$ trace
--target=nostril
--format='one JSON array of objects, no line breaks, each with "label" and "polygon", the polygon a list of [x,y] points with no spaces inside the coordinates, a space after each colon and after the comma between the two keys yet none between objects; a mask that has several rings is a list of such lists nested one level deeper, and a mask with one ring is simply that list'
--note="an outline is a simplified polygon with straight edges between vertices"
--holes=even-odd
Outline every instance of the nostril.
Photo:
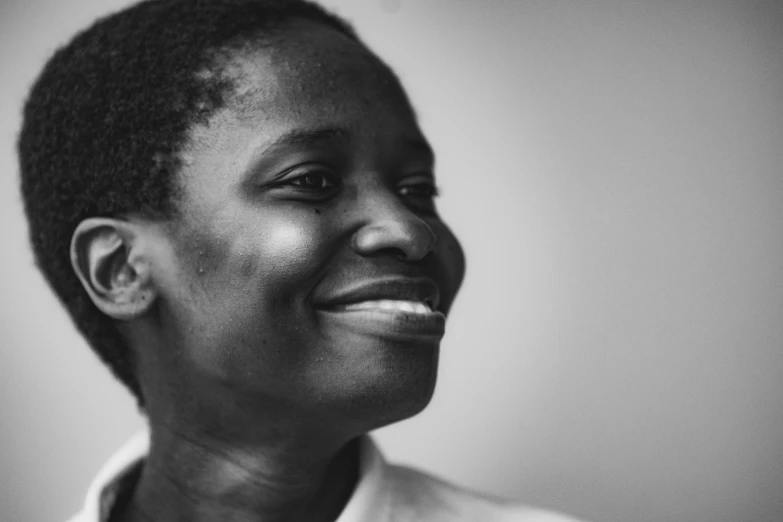
[{"label": "nostril", "polygon": [[397,248],[391,249],[391,250],[394,256],[404,261],[408,261],[408,254],[404,251],[400,249]]},{"label": "nostril", "polygon": [[433,243],[432,247],[428,248],[422,249],[423,253],[416,252],[414,255],[407,253],[403,250],[399,249],[395,249],[395,255],[399,258],[404,261],[422,261],[427,259],[434,254],[434,247],[435,243]]},{"label": "nostril", "polygon": [[409,261],[410,257],[408,253],[404,250],[400,248],[391,247],[376,250],[375,255],[382,256],[384,255],[394,257],[400,260],[405,261]]}]

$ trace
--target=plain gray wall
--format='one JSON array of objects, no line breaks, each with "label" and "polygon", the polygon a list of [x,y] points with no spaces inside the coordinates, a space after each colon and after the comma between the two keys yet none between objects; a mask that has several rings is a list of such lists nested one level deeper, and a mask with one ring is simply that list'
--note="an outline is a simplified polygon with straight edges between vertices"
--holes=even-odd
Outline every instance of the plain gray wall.
[{"label": "plain gray wall", "polygon": [[[468,254],[468,278],[449,323],[437,396],[425,414],[377,433],[386,455],[474,487],[599,521],[783,521],[783,36],[783,3],[773,1],[565,0],[334,0],[325,2],[355,22],[361,34],[400,72],[438,154],[442,213],[460,237]],[[97,16],[128,3],[123,0],[6,0],[0,8],[0,215],[3,225],[3,270],[0,274],[0,521],[62,521],[79,507],[91,476],[117,445],[141,425],[131,399],[89,352],[33,266],[17,191],[17,169],[13,146],[24,92],[53,48]]]}]

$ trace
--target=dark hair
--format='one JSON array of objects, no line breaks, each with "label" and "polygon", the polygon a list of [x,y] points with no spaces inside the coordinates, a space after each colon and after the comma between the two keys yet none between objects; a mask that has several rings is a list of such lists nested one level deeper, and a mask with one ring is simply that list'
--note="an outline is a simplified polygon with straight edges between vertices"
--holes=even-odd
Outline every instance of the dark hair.
[{"label": "dark hair", "polygon": [[70,261],[70,239],[77,225],[86,218],[138,213],[165,220],[175,214],[177,155],[191,126],[220,108],[227,85],[218,75],[198,75],[206,69],[216,68],[215,54],[253,43],[272,44],[292,19],[304,19],[323,24],[359,42],[352,28],[344,21],[308,0],[148,0],[95,22],[52,56],[33,86],[24,108],[23,123],[18,143],[22,191],[33,250],[41,271],[92,348],[136,397],[141,406],[144,402],[129,351],[113,320],[97,310],[73,270]]}]

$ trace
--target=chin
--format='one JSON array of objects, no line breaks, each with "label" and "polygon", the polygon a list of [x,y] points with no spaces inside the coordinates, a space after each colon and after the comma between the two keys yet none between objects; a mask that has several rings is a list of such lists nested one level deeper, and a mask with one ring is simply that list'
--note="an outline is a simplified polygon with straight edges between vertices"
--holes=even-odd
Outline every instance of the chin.
[{"label": "chin", "polygon": [[339,379],[342,384],[340,401],[346,417],[348,417],[360,427],[358,431],[367,432],[415,416],[427,407],[433,396],[437,379],[439,349],[437,345],[398,347],[380,357],[371,357],[353,368],[362,371]]}]

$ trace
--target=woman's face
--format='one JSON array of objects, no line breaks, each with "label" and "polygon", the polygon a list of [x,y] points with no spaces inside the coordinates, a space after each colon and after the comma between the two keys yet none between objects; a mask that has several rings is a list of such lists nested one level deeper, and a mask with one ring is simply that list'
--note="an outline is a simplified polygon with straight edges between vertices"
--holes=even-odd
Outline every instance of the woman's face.
[{"label": "woman's face", "polygon": [[313,411],[379,426],[419,412],[430,399],[435,383],[439,348],[445,319],[465,272],[460,244],[434,209],[434,159],[403,92],[389,73],[362,48],[333,30],[303,22],[287,33],[283,48],[238,51],[224,71],[235,83],[226,105],[203,124],[196,126],[183,153],[181,215],[166,227],[155,269],[162,324],[172,350],[169,379],[197,395],[218,386],[261,408],[284,405],[292,411]]}]

